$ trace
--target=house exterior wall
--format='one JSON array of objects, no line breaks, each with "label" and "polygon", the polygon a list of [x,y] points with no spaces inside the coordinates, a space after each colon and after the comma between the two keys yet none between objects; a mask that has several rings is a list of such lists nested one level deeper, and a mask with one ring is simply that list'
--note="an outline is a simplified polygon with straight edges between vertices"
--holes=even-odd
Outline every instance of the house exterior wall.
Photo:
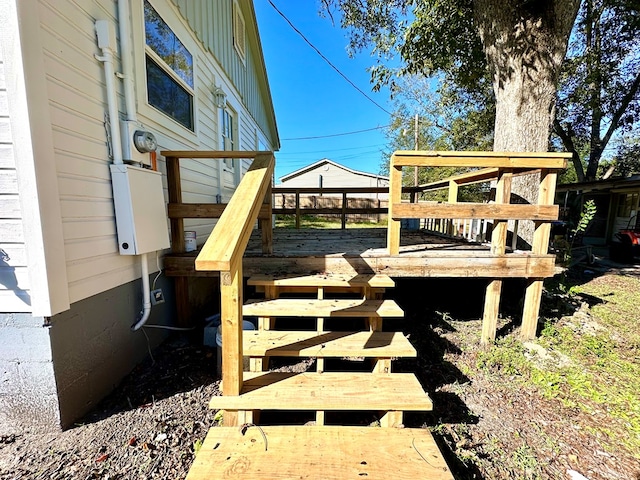
[{"label": "house exterior wall", "polygon": [[[107,110],[104,71],[95,55],[99,53],[94,24],[99,18],[117,26],[117,0],[0,0],[0,52],[13,51],[11,62],[0,55],[0,72],[9,64],[13,76],[11,83],[0,73],[0,247],[6,252],[0,265],[0,374],[0,426],[19,425],[29,420],[41,427],[66,426],[97,403],[149,350],[143,334],[129,331],[142,307],[139,257],[119,256],[109,166],[111,162],[104,114]],[[194,91],[194,129],[193,133],[147,103],[146,89],[143,0],[130,0],[137,117],[156,136],[159,150],[220,150],[220,110],[214,105],[211,90],[215,84],[225,91],[229,108],[235,115],[235,146],[239,150],[277,149],[278,139],[266,78],[252,79],[264,74],[251,0],[239,0],[245,16],[248,40],[246,60],[232,69],[233,79],[191,27],[191,21],[198,21],[202,32],[217,36],[229,31],[219,27],[232,18],[214,16],[214,9],[233,5],[233,0],[187,3],[148,0],[193,55]],[[181,167],[184,202],[214,202],[218,194],[228,200],[249,162],[242,161],[227,169],[218,160],[182,160]],[[161,277],[158,281],[168,302],[153,308],[149,323],[170,324],[174,313],[172,281]],[[190,220],[184,227],[197,231],[199,243],[203,243],[214,225],[210,220]],[[206,9],[207,16],[188,19],[184,13],[192,4]],[[119,110],[124,110],[122,84],[117,79]],[[157,345],[165,335],[152,331],[150,347]],[[166,198],[166,164],[160,157],[158,169],[162,172]],[[149,255],[149,272],[157,272],[155,256]],[[114,65],[116,72],[122,71],[119,56]],[[21,348],[4,349],[18,341]]]},{"label": "house exterior wall", "polygon": [[[337,187],[388,187],[388,180],[371,175],[366,175],[359,172],[351,171],[332,163],[324,163],[281,182],[278,186],[295,188],[296,187],[320,187],[320,177],[322,177],[322,188]],[[358,194],[357,197],[364,198],[372,198],[387,199],[388,194]],[[332,194],[326,194],[328,197]]]}]

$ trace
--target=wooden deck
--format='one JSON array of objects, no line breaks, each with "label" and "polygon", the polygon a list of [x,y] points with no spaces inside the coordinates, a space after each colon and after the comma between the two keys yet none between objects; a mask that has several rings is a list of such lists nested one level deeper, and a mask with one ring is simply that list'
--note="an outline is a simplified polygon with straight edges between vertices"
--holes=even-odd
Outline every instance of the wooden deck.
[{"label": "wooden deck", "polygon": [[[537,255],[530,252],[511,252],[498,256],[491,254],[489,244],[469,243],[420,231],[401,231],[400,254],[395,256],[390,255],[386,245],[388,231],[384,228],[342,229],[273,229],[273,253],[268,255],[262,254],[262,239],[260,230],[253,231],[243,262],[243,275],[324,272],[330,272],[334,274],[384,274],[394,277],[433,277],[542,278],[554,275],[554,255]],[[198,251],[165,256],[166,275],[209,276],[218,272],[195,271],[194,264]]]}]

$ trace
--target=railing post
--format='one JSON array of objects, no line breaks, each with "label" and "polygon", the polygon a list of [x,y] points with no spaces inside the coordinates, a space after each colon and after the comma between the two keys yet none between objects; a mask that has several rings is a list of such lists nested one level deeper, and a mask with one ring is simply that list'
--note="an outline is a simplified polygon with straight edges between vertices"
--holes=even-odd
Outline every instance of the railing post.
[{"label": "railing post", "polygon": [[272,186],[270,185],[265,196],[264,204],[267,205],[267,217],[260,220],[261,235],[262,243],[262,254],[273,254],[273,216],[272,212],[273,208]]},{"label": "railing post", "polygon": [[[189,285],[189,278],[185,276],[181,276],[174,279],[177,318],[179,326],[184,327],[188,326],[190,318]],[[169,203],[178,204],[182,203],[181,179],[180,170],[180,158],[173,156],[166,157],[167,179],[168,197]],[[185,252],[184,226],[184,218],[170,218],[171,236],[171,243],[172,251],[176,253],[181,253]]]},{"label": "railing post", "polygon": [[[526,287],[521,332],[521,338],[526,340],[535,338],[537,328],[540,305],[543,287],[543,279],[529,279]],[[538,200],[538,205],[553,205],[554,201],[557,178],[557,173],[544,169],[540,173],[540,182]],[[532,254],[543,255],[548,253],[549,240],[551,229],[551,222],[536,222],[533,240],[532,250]]]},{"label": "railing post", "polygon": [[298,189],[295,194],[295,227],[296,229],[300,229],[300,193]]},{"label": "railing post", "polygon": [[[222,272],[220,277],[221,287],[222,360],[222,387],[223,395],[237,396],[241,393],[243,382],[243,356],[242,333],[242,315],[243,293],[242,259],[240,258],[230,271]],[[224,426],[237,426],[238,418],[238,412],[226,411],[224,415]]]},{"label": "railing post", "polygon": [[[494,341],[495,339],[502,284],[502,280],[498,279],[491,279],[487,287],[485,299],[482,328],[481,343],[486,344]],[[494,227],[492,232],[491,245],[491,253],[495,256],[505,255],[507,232],[507,221],[494,221]],[[511,170],[504,169],[499,171],[496,188],[495,203],[510,203],[511,186],[513,174]]]},{"label": "railing post", "polygon": [[[450,180],[448,187],[448,203],[457,203],[458,194],[459,190],[459,186],[457,182]],[[448,230],[446,233],[449,235],[454,235],[454,222],[451,218],[448,222]]]},{"label": "railing post", "polygon": [[389,183],[390,187],[389,196],[389,205],[388,209],[389,213],[388,217],[388,233],[387,244],[390,255],[399,255],[400,239],[400,221],[393,218],[394,214],[394,205],[401,203],[402,185],[402,166],[396,166],[394,162],[394,158],[392,155],[390,165],[390,178]]},{"label": "railing post", "polygon": [[342,203],[341,224],[341,229],[346,229],[346,220],[347,200],[347,193],[343,191],[342,196]]}]

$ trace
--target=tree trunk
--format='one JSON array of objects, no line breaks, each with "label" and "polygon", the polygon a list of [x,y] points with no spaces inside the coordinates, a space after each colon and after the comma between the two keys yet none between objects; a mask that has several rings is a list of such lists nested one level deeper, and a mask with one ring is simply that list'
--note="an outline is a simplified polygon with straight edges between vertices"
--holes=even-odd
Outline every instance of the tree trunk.
[{"label": "tree trunk", "polygon": [[[474,0],[474,13],[492,77],[496,102],[496,112],[494,146],[494,151],[535,152],[548,152],[549,137],[554,117],[557,84],[561,64],[565,56],[569,38],[581,0],[548,0],[544,1],[498,0]],[[512,192],[528,202],[537,202],[538,180],[532,175],[513,178]],[[526,243],[531,244],[533,233],[532,222],[520,223],[518,234]]]}]

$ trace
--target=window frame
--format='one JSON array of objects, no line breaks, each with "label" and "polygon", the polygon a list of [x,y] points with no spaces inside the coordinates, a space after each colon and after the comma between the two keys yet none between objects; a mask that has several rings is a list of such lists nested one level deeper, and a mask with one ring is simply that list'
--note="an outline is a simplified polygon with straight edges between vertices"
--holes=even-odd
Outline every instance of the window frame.
[{"label": "window frame", "polygon": [[[233,2],[232,15],[232,34],[233,40],[232,42],[235,50],[244,65],[246,63],[247,49],[247,45],[246,22],[238,1],[237,0]],[[238,33],[238,27],[237,18],[242,22],[242,31]]]},{"label": "window frame", "polygon": [[148,122],[152,122],[162,129],[166,129],[165,133],[173,137],[179,138],[195,148],[199,145],[199,128],[198,89],[199,91],[197,45],[194,41],[193,34],[171,2],[162,2],[155,0],[147,0],[192,56],[193,88],[190,87],[170,69],[171,78],[177,80],[182,87],[183,83],[192,97],[193,105],[192,109],[193,125],[193,130],[186,127],[180,122],[148,102],[148,96],[147,73],[146,69],[147,53],[151,53],[150,58],[155,62],[162,61],[146,43],[145,25],[144,2],[135,2],[135,6],[132,10],[132,24],[138,28],[133,28],[133,40],[134,44],[133,53],[136,75],[135,87],[137,99],[137,108],[138,114],[144,117]]},{"label": "window frame", "polygon": [[[219,145],[220,150],[225,151],[237,151],[239,146],[238,129],[238,115],[236,111],[228,105],[222,108],[219,108],[219,128],[220,132]],[[225,158],[223,161],[224,170],[235,173],[237,167],[235,159],[229,159]],[[230,138],[231,148],[227,150],[227,138],[229,138],[226,134],[226,118],[231,119],[231,126],[229,130]]]},{"label": "window frame", "polygon": [[[169,118],[191,131],[195,133],[195,117],[194,113],[196,105],[195,90],[195,80],[194,55],[184,43],[180,37],[169,24],[162,15],[149,0],[142,0],[143,10],[145,50],[145,70],[146,98],[147,104]],[[191,85],[177,73],[175,69],[166,63],[166,61],[147,43],[146,30],[146,16],[144,10],[147,3],[155,12],[177,40],[188,53],[191,61],[190,65],[192,85]],[[149,70],[147,66],[147,57],[171,80],[177,84],[190,98],[190,122],[191,126],[185,124],[175,116],[168,113],[152,103],[149,97]]]}]

